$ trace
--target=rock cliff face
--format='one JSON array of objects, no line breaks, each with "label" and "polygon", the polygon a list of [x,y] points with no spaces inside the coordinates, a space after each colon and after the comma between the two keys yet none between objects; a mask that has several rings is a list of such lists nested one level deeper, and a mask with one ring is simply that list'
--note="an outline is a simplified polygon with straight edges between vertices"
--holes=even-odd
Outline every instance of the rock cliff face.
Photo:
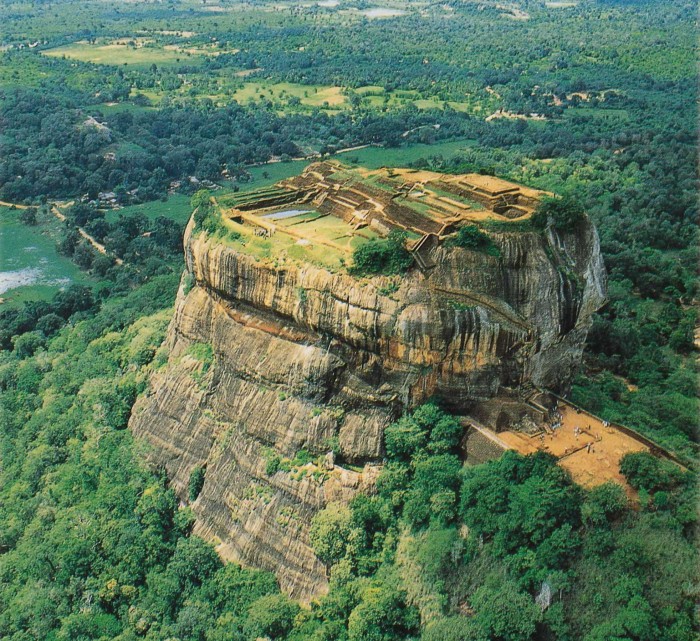
[{"label": "rock cliff face", "polygon": [[[150,394],[140,399],[130,421],[134,433],[150,442],[153,461],[166,467],[176,492],[186,499],[189,476],[196,466],[206,466],[205,484],[194,504],[197,533],[216,542],[223,557],[276,572],[282,588],[303,601],[326,591],[326,572],[309,547],[308,529],[311,517],[329,501],[347,501],[359,491],[370,490],[381,463],[383,428],[402,411],[438,394],[457,412],[467,414],[480,402],[496,397],[501,389],[535,385],[560,390],[568,385],[580,359],[591,316],[605,298],[605,280],[596,231],[587,220],[571,233],[491,233],[501,257],[458,248],[437,247],[431,254],[436,266],[426,273],[414,268],[402,277],[361,279],[280,257],[275,261],[260,261],[235,244],[225,244],[195,230],[191,220],[185,238],[187,268],[168,335],[169,362],[152,377]],[[339,465],[323,457],[330,449],[337,454]]]}]

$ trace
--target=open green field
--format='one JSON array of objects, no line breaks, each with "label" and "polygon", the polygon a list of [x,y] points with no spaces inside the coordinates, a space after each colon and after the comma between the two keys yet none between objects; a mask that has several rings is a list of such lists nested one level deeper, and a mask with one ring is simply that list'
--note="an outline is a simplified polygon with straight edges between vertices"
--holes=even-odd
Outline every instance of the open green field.
[{"label": "open green field", "polygon": [[108,222],[114,222],[120,215],[127,216],[135,214],[143,214],[147,217],[152,220],[160,216],[163,216],[183,224],[187,222],[192,212],[190,204],[190,197],[186,195],[176,193],[169,195],[167,202],[155,201],[126,207],[116,210],[112,210],[107,213],[105,217]]},{"label": "open green field", "polygon": [[[159,66],[177,65],[185,61],[191,64],[197,64],[203,62],[203,57],[199,51],[185,48],[164,46],[154,43],[133,39],[113,41],[99,41],[93,44],[86,41],[80,41],[44,51],[43,54],[52,57],[65,57],[71,59],[99,64],[147,67],[154,63]],[[135,41],[136,45],[128,44]]]},{"label": "open green field", "polygon": [[287,101],[292,98],[299,99],[302,105],[313,107],[329,107],[338,108],[347,102],[341,87],[316,85],[303,85],[286,82],[272,83],[265,81],[253,81],[244,83],[242,87],[233,93],[233,99],[240,103],[246,103],[250,101],[269,100]]},{"label": "open green field", "polygon": [[626,121],[629,120],[629,115],[626,109],[617,109],[593,107],[571,107],[565,111],[563,117],[566,119],[570,119],[576,117],[597,118],[607,120],[622,120]]},{"label": "open green field", "polygon": [[278,162],[255,166],[246,169],[251,177],[249,181],[242,183],[236,183],[240,187],[240,191],[245,192],[269,186],[279,181],[301,173],[306,166],[312,161],[309,160],[295,160],[284,162]]},{"label": "open green field", "polygon": [[230,230],[240,234],[240,239],[236,240],[222,239],[223,242],[243,250],[248,254],[262,261],[272,261],[276,263],[289,259],[294,261],[308,263],[335,271],[343,268],[343,261],[347,256],[346,252],[320,244],[311,243],[307,245],[301,243],[295,238],[287,234],[279,232],[268,238],[255,236],[250,226],[244,225],[228,220],[224,220],[224,225]]},{"label": "open green field", "polygon": [[156,107],[138,105],[128,102],[115,103],[106,103],[100,104],[97,108],[104,116],[108,116],[119,113],[138,113],[152,110]]},{"label": "open green field", "polygon": [[459,139],[429,144],[418,143],[395,148],[375,147],[367,147],[363,149],[337,154],[333,157],[344,163],[362,166],[372,169],[383,167],[405,167],[421,159],[426,159],[433,156],[441,156],[446,159],[452,158],[469,147],[474,145],[475,141],[468,139]]},{"label": "open green field", "polygon": [[56,226],[51,222],[31,227],[23,224],[18,219],[18,212],[5,208],[0,208],[0,296],[3,300],[2,307],[16,305],[29,300],[48,300],[60,289],[74,283],[88,284],[94,282],[69,259],[59,254],[56,249]]},{"label": "open green field", "polygon": [[374,109],[398,109],[411,105],[421,110],[452,108],[457,111],[472,113],[484,112],[493,100],[485,93],[465,95],[465,99],[461,101],[445,101],[435,97],[425,97],[417,90],[396,90],[387,92],[383,86],[369,85],[346,91],[343,87],[260,80],[250,80],[237,87],[239,79],[222,79],[221,89],[228,90],[224,93],[211,94],[209,97],[218,102],[232,99],[242,104],[251,102],[270,101],[284,107],[282,114],[287,110],[297,108],[319,108],[333,112],[352,109],[352,101],[349,96],[356,93],[363,107]]}]

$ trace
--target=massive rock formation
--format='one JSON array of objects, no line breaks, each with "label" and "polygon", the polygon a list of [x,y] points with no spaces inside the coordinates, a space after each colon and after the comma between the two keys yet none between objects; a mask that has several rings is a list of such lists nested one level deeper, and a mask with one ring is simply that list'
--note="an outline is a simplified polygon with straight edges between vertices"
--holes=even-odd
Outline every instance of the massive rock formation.
[{"label": "massive rock formation", "polygon": [[[348,501],[357,491],[370,490],[381,462],[383,428],[402,411],[438,394],[457,412],[468,414],[490,399],[533,385],[561,390],[567,386],[578,365],[591,317],[605,297],[604,273],[596,231],[586,219],[570,232],[502,231],[489,233],[501,256],[436,243],[430,253],[431,270],[412,269],[402,277],[355,278],[342,268],[334,271],[282,255],[263,260],[246,251],[246,244],[225,242],[197,230],[192,219],[185,233],[186,268],[167,340],[169,363],[153,375],[150,393],[138,401],[130,423],[134,433],[150,442],[153,461],[166,467],[175,489],[184,501],[192,469],[206,466],[205,486],[192,506],[197,517],[196,533],[216,542],[223,557],[275,571],[284,590],[304,601],[326,590],[326,572],[309,547],[308,528],[312,516],[329,501]],[[328,452],[333,450],[339,464],[334,465]]]}]

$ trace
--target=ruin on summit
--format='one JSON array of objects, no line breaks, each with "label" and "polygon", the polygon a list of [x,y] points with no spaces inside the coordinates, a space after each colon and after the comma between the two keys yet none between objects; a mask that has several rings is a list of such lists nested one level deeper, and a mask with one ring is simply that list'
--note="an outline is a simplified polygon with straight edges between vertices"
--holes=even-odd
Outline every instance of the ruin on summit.
[{"label": "ruin on summit", "polygon": [[520,185],[491,176],[476,174],[449,175],[425,170],[384,168],[376,170],[349,168],[332,160],[310,164],[300,175],[284,180],[273,186],[230,197],[226,203],[232,205],[225,215],[231,220],[253,229],[255,235],[269,237],[278,232],[296,238],[299,244],[319,244],[343,253],[349,253],[364,241],[388,236],[393,229],[405,232],[407,239],[407,249],[412,252],[419,267],[424,270],[433,267],[430,252],[463,224],[469,223],[478,225],[488,221],[521,221],[530,217],[545,192]]}]

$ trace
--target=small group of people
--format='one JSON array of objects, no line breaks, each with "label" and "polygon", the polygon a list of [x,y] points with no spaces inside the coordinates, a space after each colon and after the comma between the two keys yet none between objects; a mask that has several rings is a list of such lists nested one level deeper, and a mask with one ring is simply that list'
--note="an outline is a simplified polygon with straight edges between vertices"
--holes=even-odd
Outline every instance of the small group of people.
[{"label": "small group of people", "polygon": [[561,412],[555,409],[551,416],[550,428],[553,432],[562,427],[563,421],[563,416]]}]

